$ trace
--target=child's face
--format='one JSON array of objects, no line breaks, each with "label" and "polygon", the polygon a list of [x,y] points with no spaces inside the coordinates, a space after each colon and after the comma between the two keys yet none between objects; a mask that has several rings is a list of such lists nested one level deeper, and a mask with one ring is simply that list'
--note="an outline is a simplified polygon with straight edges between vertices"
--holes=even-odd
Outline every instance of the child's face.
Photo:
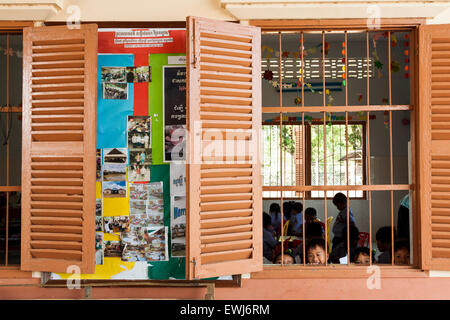
[{"label": "child's face", "polygon": [[341,211],[346,208],[346,204],[344,203],[334,203],[333,201],[333,203],[337,208],[340,212]]},{"label": "child's face", "polygon": [[397,250],[396,250],[394,254],[394,263],[397,265],[407,265],[410,263],[410,259],[409,250],[408,250],[405,248],[401,248]]},{"label": "child's face", "polygon": [[317,218],[313,215],[305,215],[305,222],[307,223],[311,223],[315,221],[316,219]]},{"label": "child's face", "polygon": [[[293,264],[294,262],[293,258],[289,255],[283,255],[283,264]],[[281,264],[281,255],[279,255],[276,260],[275,263],[277,264]]]},{"label": "child's face", "polygon": [[308,251],[307,255],[307,259],[309,264],[325,264],[328,258],[325,254],[325,250],[321,247],[319,246],[315,246],[317,247],[310,248]]},{"label": "child's face", "polygon": [[355,264],[368,265],[370,264],[370,259],[369,255],[368,255],[364,253],[360,253],[356,259],[355,262]]},{"label": "child's face", "polygon": [[382,252],[387,251],[389,248],[389,243],[384,242],[379,240],[377,240],[377,245],[378,249]]}]

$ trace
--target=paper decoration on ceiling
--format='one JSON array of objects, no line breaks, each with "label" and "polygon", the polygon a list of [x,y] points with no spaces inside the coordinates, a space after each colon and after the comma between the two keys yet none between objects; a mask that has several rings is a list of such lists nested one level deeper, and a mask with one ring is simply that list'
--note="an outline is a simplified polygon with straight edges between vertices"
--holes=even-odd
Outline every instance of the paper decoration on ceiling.
[{"label": "paper decoration on ceiling", "polygon": [[265,80],[271,81],[273,78],[273,72],[270,70],[266,70],[265,69],[264,74],[263,76]]},{"label": "paper decoration on ceiling", "polygon": [[[342,64],[343,63],[345,64],[346,62],[345,54],[346,42],[342,42],[342,48],[343,46],[342,52],[341,52],[343,56],[342,60]],[[345,69],[345,65],[342,68],[342,70],[345,72],[342,74],[343,82],[342,80],[342,85],[345,86],[346,84]]]},{"label": "paper decoration on ceiling", "polygon": [[409,35],[407,32],[404,36],[404,41],[405,39],[404,46],[405,47],[407,48],[404,50],[405,60],[406,66],[405,64],[404,70],[405,72],[404,77],[408,79],[410,77],[409,68]]},{"label": "paper decoration on ceiling", "polygon": [[388,128],[389,122],[389,113],[388,111],[384,111],[384,124],[386,127],[387,128]]},{"label": "paper decoration on ceiling", "polygon": [[374,35],[372,40],[373,44],[373,48],[372,55],[374,58],[374,65],[377,70],[377,76],[379,80],[382,76],[382,72],[381,71],[383,67],[383,64],[380,59],[377,52],[377,40],[378,40],[383,36],[385,39],[387,36],[387,32],[383,33],[378,33]]},{"label": "paper decoration on ceiling", "polygon": [[[358,111],[357,116],[348,115],[347,119],[350,121],[355,120],[367,120],[367,113],[365,112],[359,112]],[[327,113],[325,119],[327,121],[345,121],[345,116],[336,116],[331,114],[333,113],[329,113],[329,116]],[[302,121],[302,117],[298,116],[291,117],[287,116],[282,116],[283,122],[300,122]],[[323,117],[319,118],[312,118],[314,117],[308,115],[304,115],[304,121],[308,122],[317,121],[323,122],[324,118]],[[270,119],[265,120],[265,122],[278,122],[280,121],[280,117],[278,115],[276,118]],[[369,120],[374,120],[376,119],[376,115],[369,115]]]}]

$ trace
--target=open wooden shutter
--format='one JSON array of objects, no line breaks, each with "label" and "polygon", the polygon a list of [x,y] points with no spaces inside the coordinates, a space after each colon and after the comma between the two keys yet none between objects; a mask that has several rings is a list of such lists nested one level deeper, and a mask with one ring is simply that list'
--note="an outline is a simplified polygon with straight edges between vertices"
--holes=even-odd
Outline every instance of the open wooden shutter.
[{"label": "open wooden shutter", "polygon": [[420,150],[419,154],[420,160],[420,184],[418,192],[420,197],[421,215],[421,244],[422,268],[426,270],[450,270],[450,25],[435,25],[433,26],[421,26],[419,36],[419,75],[420,91],[419,110],[420,124],[419,128]]},{"label": "open wooden shutter", "polygon": [[82,273],[93,273],[95,266],[95,221],[96,139],[97,40],[97,25],[81,25],[79,29],[70,29],[66,26],[25,28],[23,37],[23,115],[22,196],[22,238],[21,269],[29,271],[67,272],[67,267],[73,265],[79,266]]},{"label": "open wooden shutter", "polygon": [[[187,121],[189,136],[187,143],[188,164],[187,169],[187,210],[188,214],[187,257],[186,261],[187,279],[197,279],[225,275],[241,274],[262,270],[262,197],[260,148],[259,139],[261,128],[260,29],[232,23],[215,21],[193,17],[187,17],[187,53]],[[238,134],[241,142],[246,140],[248,149],[238,147],[232,148],[240,154],[234,154],[224,146],[233,146],[234,133]],[[223,148],[213,153],[207,152],[213,143],[223,144]]]}]

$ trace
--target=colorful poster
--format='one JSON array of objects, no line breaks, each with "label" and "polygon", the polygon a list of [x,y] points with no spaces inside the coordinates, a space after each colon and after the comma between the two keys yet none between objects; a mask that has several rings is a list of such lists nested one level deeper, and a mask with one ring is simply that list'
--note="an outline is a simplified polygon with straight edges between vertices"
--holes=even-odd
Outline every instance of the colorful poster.
[{"label": "colorful poster", "polygon": [[186,256],[185,255],[186,236],[185,238],[186,231],[186,196],[172,196],[171,199],[171,253],[172,257]]},{"label": "colorful poster", "polygon": [[186,167],[185,163],[171,162],[170,165],[170,192],[171,196],[182,196],[186,195]]},{"label": "colorful poster", "polygon": [[165,148],[164,153],[164,161],[180,161],[185,160],[185,143],[186,135],[185,131],[186,127],[186,67],[182,66],[163,66],[163,103],[164,125],[164,144]]}]

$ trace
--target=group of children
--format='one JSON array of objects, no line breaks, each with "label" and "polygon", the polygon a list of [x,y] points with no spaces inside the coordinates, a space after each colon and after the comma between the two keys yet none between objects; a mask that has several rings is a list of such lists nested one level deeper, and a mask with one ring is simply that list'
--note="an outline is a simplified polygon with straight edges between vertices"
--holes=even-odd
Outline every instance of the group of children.
[{"label": "group of children", "polygon": [[[380,228],[376,234],[377,248],[380,253],[376,260],[374,252],[367,247],[359,245],[360,239],[360,234],[355,222],[354,215],[349,207],[347,213],[347,197],[342,193],[337,193],[333,198],[333,203],[339,212],[332,227],[333,236],[331,251],[325,240],[325,224],[318,219],[316,209],[311,207],[305,209],[303,218],[303,207],[302,203],[291,201],[283,203],[283,218],[281,214],[280,206],[276,203],[272,203],[268,213],[263,212],[263,252],[265,263],[271,263],[280,264],[283,258],[283,264],[303,263],[303,242],[299,240],[295,245],[285,244],[281,253],[281,244],[278,240],[282,235],[295,236],[303,239],[303,229],[305,234],[304,238],[305,244],[305,259],[307,264],[322,264],[329,263],[333,264],[348,263],[348,255],[351,263],[366,265],[370,263],[387,264],[392,264],[392,243],[394,243],[394,265],[410,265],[409,246],[409,240],[402,237],[398,238],[396,234],[396,230],[389,226]],[[283,219],[283,226],[287,225],[287,230],[281,230],[281,219]],[[349,218],[349,231],[347,231],[347,214]],[[348,248],[350,252],[347,256]],[[394,235],[394,241],[391,240]]]}]

